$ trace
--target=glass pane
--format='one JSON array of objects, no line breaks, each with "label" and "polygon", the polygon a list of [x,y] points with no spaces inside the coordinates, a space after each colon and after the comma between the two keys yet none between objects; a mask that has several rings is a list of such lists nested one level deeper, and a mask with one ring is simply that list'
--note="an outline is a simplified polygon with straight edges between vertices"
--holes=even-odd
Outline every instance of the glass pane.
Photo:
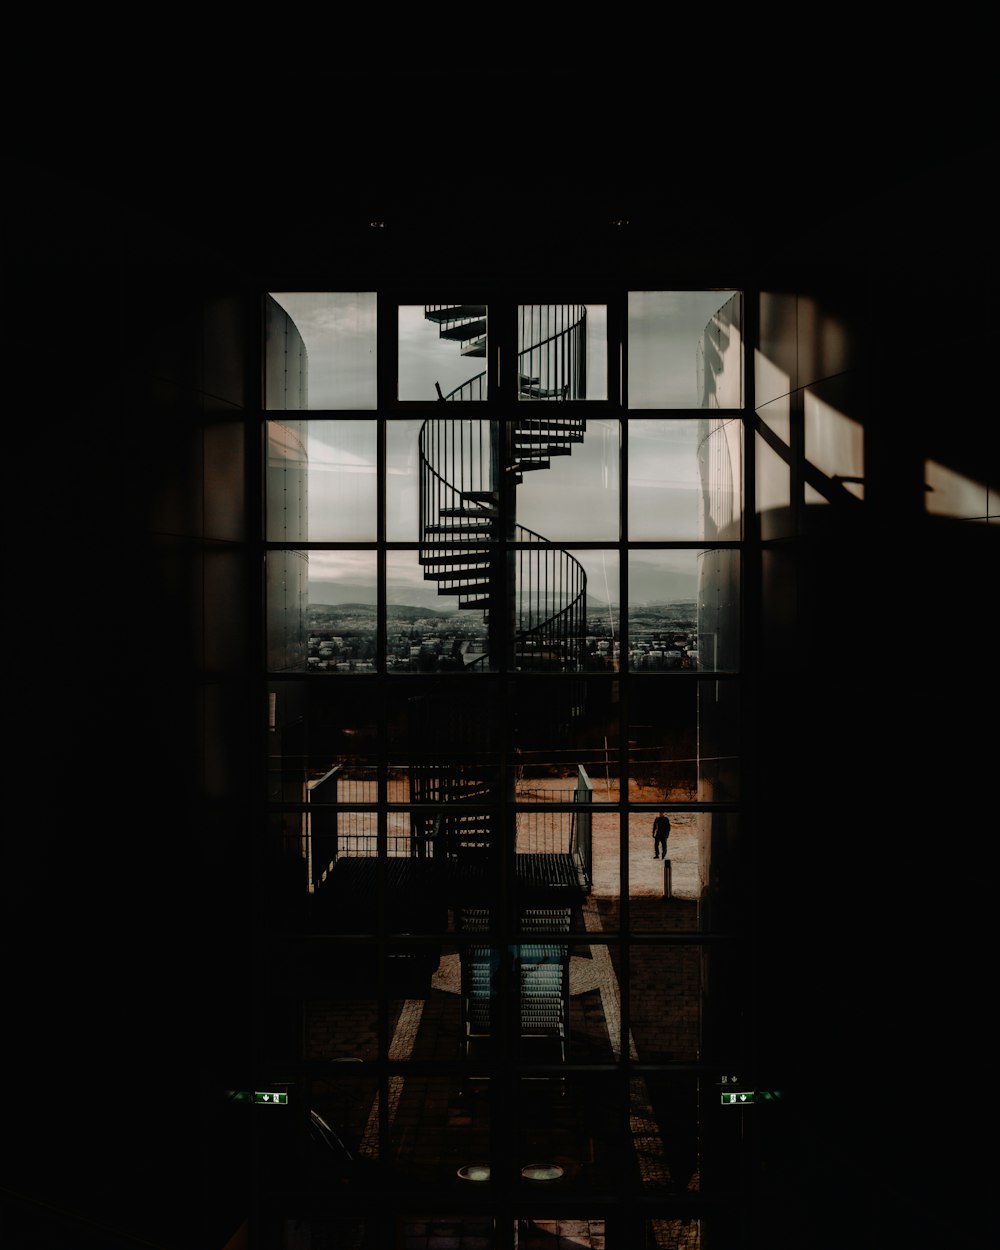
[{"label": "glass pane", "polygon": [[740,669],[740,602],[741,555],[736,549],[716,548],[698,553],[699,596],[698,605],[698,648],[697,667],[703,672],[732,672]]},{"label": "glass pane", "polygon": [[521,1191],[536,1198],[548,1193],[599,1191],[613,1192],[623,1176],[629,1135],[619,1080],[592,1074],[522,1079],[517,1087],[517,1155],[512,1164],[514,1178],[521,1178]]},{"label": "glass pane", "polygon": [[718,291],[652,291],[628,292],[628,391],[630,408],[740,408],[742,401],[741,299],[738,293]]},{"label": "glass pane", "polygon": [[628,509],[628,537],[633,540],[699,540],[702,536],[703,487],[698,449],[702,438],[701,420],[631,418],[627,423],[629,460]]},{"label": "glass pane", "polygon": [[[630,1123],[633,1134],[638,1174],[643,1193],[656,1195],[698,1193],[701,1187],[699,1169],[699,1100],[698,1077],[685,1073],[648,1073],[629,1082]],[[685,1241],[662,1243],[687,1247],[691,1244]]]},{"label": "glass pane", "polygon": [[515,554],[515,667],[522,670],[616,672],[619,666],[619,557],[617,551],[567,549],[542,545],[518,550]]},{"label": "glass pane", "polygon": [[556,304],[552,305],[521,305],[518,310],[518,343],[519,399],[529,401],[556,400],[607,399],[607,310],[605,305]]},{"label": "glass pane", "polygon": [[594,1250],[604,1250],[605,1244],[606,1221],[601,1218],[555,1218],[547,1219],[531,1217],[517,1220],[514,1250]]},{"label": "glass pane", "polygon": [[654,1218],[645,1220],[643,1224],[643,1240],[636,1250],[661,1250],[664,1246],[676,1247],[680,1250],[701,1250],[702,1242],[702,1228],[705,1221],[695,1218]]},{"label": "glass pane", "polygon": [[444,399],[455,401],[478,401],[486,398],[487,308],[485,304],[453,304],[449,305],[401,305],[398,310],[398,399],[405,401],[433,401]]},{"label": "glass pane", "polygon": [[275,1247],[275,1250],[300,1250],[304,1247],[323,1247],[327,1250],[377,1250],[379,1243],[375,1220],[371,1215],[339,1218],[302,1213],[302,1200],[297,1196],[288,1200],[287,1208],[278,1210],[262,1209],[256,1222],[262,1244]]},{"label": "glass pane", "polygon": [[629,840],[629,887],[631,928],[660,932],[681,929],[695,931],[698,927],[697,901],[700,897],[697,824],[701,814],[662,810],[630,814],[628,818]]},{"label": "glass pane", "polygon": [[741,419],[710,417],[700,423],[701,439],[699,450],[700,473],[704,491],[703,537],[710,540],[739,540],[742,536],[743,426]]},{"label": "glass pane", "polygon": [[272,782],[270,790],[271,800],[314,804],[374,802],[376,797],[370,787],[374,780],[378,748],[377,708],[366,680],[343,678],[335,692],[324,683],[274,682],[270,689],[270,728],[268,740]]},{"label": "glass pane", "polygon": [[629,998],[631,1035],[639,1063],[691,1062],[704,1057],[701,1053],[700,1020],[704,950],[696,945],[663,943],[653,944],[634,943],[629,947],[630,989]]},{"label": "glass pane", "polygon": [[374,672],[377,634],[375,571],[375,554],[367,551],[314,551],[309,553],[309,668],[331,673]]},{"label": "glass pane", "polygon": [[666,681],[652,677],[647,680],[632,679],[629,701],[629,797],[631,801],[651,804],[692,802],[697,798],[698,778],[698,683],[686,681]]},{"label": "glass pane", "polygon": [[374,409],[376,405],[376,295],[372,292],[279,292],[266,296],[265,407],[270,410]]},{"label": "glass pane", "polygon": [[735,801],[739,794],[739,764],[740,684],[734,681],[698,682],[698,730],[699,734],[698,789],[698,802]]},{"label": "glass pane", "polygon": [[543,540],[617,541],[619,534],[619,487],[620,421],[590,418],[556,425],[556,421],[521,420],[510,432],[513,459],[522,466],[538,466],[522,472],[516,495],[516,519],[519,526],[528,528],[533,534],[517,534],[518,540],[530,540],[536,536]]},{"label": "glass pane", "polygon": [[254,1172],[270,1193],[325,1194],[332,1190],[343,1192],[362,1179],[357,1161],[343,1140],[312,1102],[312,1091],[293,1087],[274,1090],[285,1095],[285,1101],[269,1105],[255,1104],[248,1109],[253,1121]]},{"label": "glass pane", "polygon": [[448,1078],[408,1075],[388,1077],[389,1131],[388,1187],[399,1183],[407,1188],[429,1185],[458,1185],[460,1169],[488,1166],[490,1157],[490,1109],[486,1086],[467,1082],[463,1074]]},{"label": "glass pane", "polygon": [[[632,812],[629,817],[629,889],[631,929],[638,932],[720,931],[737,929],[744,919],[745,884],[741,870],[743,862],[739,837],[739,818],[733,813],[719,812],[711,813],[661,809],[642,813]],[[668,822],[665,852],[657,843],[658,821],[662,814]]]},{"label": "glass pane", "polygon": [[376,426],[373,421],[340,420],[336,421],[268,421],[267,539],[280,542],[373,541],[377,536]]},{"label": "glass pane", "polygon": [[435,879],[426,888],[436,891],[447,908],[487,905],[497,877],[490,872],[495,849],[499,844],[495,812],[499,771],[497,765],[499,718],[495,703],[481,682],[455,684],[453,680],[426,686],[417,678],[391,690],[388,710],[390,778],[396,778],[395,790],[415,806],[407,813],[390,813],[390,822],[401,821],[401,835],[413,837],[409,852],[436,869]]},{"label": "glass pane", "polygon": [[510,683],[512,747],[517,801],[521,804],[597,804],[618,800],[619,688],[617,680],[586,683],[567,677]]},{"label": "glass pane", "polygon": [[698,631],[698,590],[701,553],[688,549],[631,551],[629,559],[629,668],[634,671],[676,671],[697,669],[700,665]]},{"label": "glass pane", "polygon": [[268,817],[268,838],[264,855],[264,866],[268,883],[268,901],[264,922],[269,931],[280,934],[309,932],[312,921],[312,884],[308,822],[303,812],[273,812]]},{"label": "glass pane", "polygon": [[415,541],[419,539],[420,509],[419,491],[420,487],[419,467],[421,430],[425,423],[421,420],[405,420],[391,419],[386,422],[387,473],[386,488],[386,533],[389,541]]},{"label": "glass pane", "polygon": [[462,608],[461,604],[481,592],[469,590],[472,583],[460,577],[453,564],[422,563],[418,551],[388,552],[386,560],[387,634],[387,664],[390,671],[441,672],[484,671],[489,668],[487,615],[482,606]]},{"label": "glass pane", "polygon": [[[397,1239],[390,1244],[410,1250],[448,1250],[452,1247],[463,1250],[509,1250],[510,1241],[499,1237],[493,1219],[470,1215],[465,1217],[445,1216],[409,1217],[398,1220]],[[488,1167],[469,1168],[460,1179],[477,1193],[488,1186]],[[359,1250],[369,1250],[366,1246]]]},{"label": "glass pane", "polygon": [[272,420],[267,423],[268,445],[267,472],[267,537],[269,541],[307,541],[309,536],[307,421],[278,421]]},{"label": "glass pane", "polygon": [[[378,1157],[377,1119],[378,1081],[373,1072],[359,1072],[361,1058],[375,1059],[377,1044],[377,1021],[372,1012],[373,1005],[369,1000],[307,1000],[304,1015],[305,1057],[318,1072],[309,1081],[304,1091],[310,1110],[320,1117],[323,1125],[314,1125],[324,1140],[326,1151],[336,1153],[339,1144],[350,1158],[349,1177],[354,1183],[371,1181],[372,1166]],[[357,1030],[352,1042],[350,1035],[350,1022],[353,1016]]]},{"label": "glass pane", "polygon": [[588,913],[588,898],[592,890],[607,890],[618,886],[618,813],[592,808],[581,786],[579,797],[584,801],[568,806],[554,804],[516,812],[515,896],[522,933],[580,933],[596,928],[594,917]]},{"label": "glass pane", "polygon": [[266,561],[267,604],[266,608],[268,668],[273,671],[302,671],[306,669],[308,656],[308,556],[302,551],[276,551],[268,554]]},{"label": "glass pane", "polygon": [[636,550],[629,557],[629,667],[634,671],[678,671],[731,672],[739,669],[740,599],[740,555],[736,549],[718,548],[699,552],[690,549]]},{"label": "glass pane", "polygon": [[266,561],[267,580],[268,662],[272,671],[309,671],[333,673],[374,672],[377,634],[376,593],[376,559],[374,551],[269,551]]}]

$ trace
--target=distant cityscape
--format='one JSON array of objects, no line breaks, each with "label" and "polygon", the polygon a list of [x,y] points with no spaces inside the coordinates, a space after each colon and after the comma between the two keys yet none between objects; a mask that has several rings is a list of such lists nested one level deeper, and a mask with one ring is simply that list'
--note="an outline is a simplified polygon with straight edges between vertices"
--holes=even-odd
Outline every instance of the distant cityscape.
[{"label": "distant cityscape", "polygon": [[[483,613],[393,604],[387,606],[386,666],[389,671],[445,672],[466,670],[486,663],[487,631]],[[307,612],[309,670],[359,673],[376,671],[377,626],[375,605],[363,603],[311,604]],[[629,671],[697,670],[698,662],[697,604],[693,600],[659,604],[633,605],[629,612]],[[622,666],[618,607],[590,606],[585,641],[585,666],[588,671],[617,670]],[[524,659],[524,667],[532,667],[529,659]]]}]

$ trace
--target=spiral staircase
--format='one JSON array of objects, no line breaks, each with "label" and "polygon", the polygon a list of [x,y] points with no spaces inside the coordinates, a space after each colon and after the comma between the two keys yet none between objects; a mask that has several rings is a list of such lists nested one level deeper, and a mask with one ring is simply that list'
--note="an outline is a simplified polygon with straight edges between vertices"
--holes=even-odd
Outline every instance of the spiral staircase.
[{"label": "spiral staircase", "polygon": [[[464,610],[482,613],[487,628],[488,648],[466,670],[495,671],[502,668],[564,674],[583,671],[586,628],[586,572],[577,560],[516,520],[516,492],[528,473],[547,470],[585,439],[586,418],[532,410],[507,421],[452,414],[427,418],[419,435],[420,512],[419,559],[425,579]],[[413,816],[417,853],[486,866],[492,850],[498,780],[480,691],[466,691],[451,683],[447,689],[411,700],[411,800],[438,808],[434,814]],[[527,306],[520,308],[518,367],[520,403],[553,403],[586,398],[586,308],[582,305]],[[486,355],[486,307],[474,305],[426,305],[425,317],[467,357]],[[546,708],[548,730],[578,713],[581,701],[579,682],[561,682]],[[440,402],[465,402],[485,399],[485,370],[446,394],[435,384]],[[566,877],[570,870],[553,863],[537,877]],[[469,878],[463,873],[462,894],[468,900]]]}]

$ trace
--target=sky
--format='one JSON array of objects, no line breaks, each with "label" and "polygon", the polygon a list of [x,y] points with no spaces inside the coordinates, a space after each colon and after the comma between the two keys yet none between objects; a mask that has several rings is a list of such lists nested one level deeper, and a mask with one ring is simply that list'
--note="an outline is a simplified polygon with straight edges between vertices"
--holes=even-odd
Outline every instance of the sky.
[{"label": "sky", "polygon": [[[548,470],[526,473],[517,498],[518,522],[554,542],[617,542],[619,535],[619,421],[592,415],[583,444],[575,444],[569,457],[554,457]],[[701,534],[697,419],[631,417],[627,423],[630,538],[651,541],[697,541]],[[279,293],[274,296],[296,321],[308,349],[309,407],[374,411],[376,299],[371,293]],[[698,402],[697,349],[706,323],[732,292],[634,292],[629,295],[630,406],[690,407]],[[376,539],[375,422],[346,416],[308,422],[309,500],[308,534],[294,536],[308,541],[357,542]],[[402,306],[399,311],[400,396],[434,398],[436,381],[445,393],[481,370],[486,360],[462,356],[456,343],[439,339],[436,326],[424,318],[422,306]],[[390,541],[417,540],[417,442],[423,417],[392,417],[387,428],[387,536]],[[633,552],[629,569],[629,598],[634,604],[694,597],[697,583],[696,552]],[[320,602],[374,601],[375,563],[371,552],[311,552],[309,597]],[[423,577],[413,553],[392,554],[387,591],[389,602],[451,606]],[[588,306],[590,396],[606,394],[606,311],[603,306]],[[591,598],[617,603],[618,552],[576,552],[587,569]],[[463,408],[462,418],[478,422],[471,403]]]}]

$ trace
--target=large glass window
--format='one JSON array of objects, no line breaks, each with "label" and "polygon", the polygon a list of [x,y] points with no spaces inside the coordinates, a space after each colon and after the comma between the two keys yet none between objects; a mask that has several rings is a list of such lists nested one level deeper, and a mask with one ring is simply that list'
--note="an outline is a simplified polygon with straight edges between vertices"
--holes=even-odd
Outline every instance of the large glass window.
[{"label": "large glass window", "polygon": [[[274,295],[265,303],[266,715],[269,812],[262,878],[273,899],[261,1081],[281,1079],[310,1149],[336,1156],[336,1213],[321,1183],[301,1168],[266,1190],[288,1246],[342,1236],[369,1250],[407,1229],[455,1226],[459,1235],[510,1242],[499,1217],[517,1208],[516,1244],[530,1246],[550,1225],[623,1247],[630,1199],[654,1200],[649,1227],[682,1229],[689,1247],[701,1244],[688,1203],[700,1193],[699,1159],[713,1148],[699,1110],[720,1064],[745,1050],[740,999],[718,989],[740,984],[741,769],[743,466],[740,293],[708,291],[621,294],[595,305],[417,304],[392,296]],[[371,1212],[377,1191],[410,1200],[409,1214]],[[365,391],[351,380],[367,358],[380,362]],[[625,361],[629,404],[618,394],[617,358]],[[541,411],[531,401],[600,401]],[[313,1206],[306,1212],[288,1196],[298,1186]],[[578,1202],[596,1193],[601,1203],[585,1214]]]}]

